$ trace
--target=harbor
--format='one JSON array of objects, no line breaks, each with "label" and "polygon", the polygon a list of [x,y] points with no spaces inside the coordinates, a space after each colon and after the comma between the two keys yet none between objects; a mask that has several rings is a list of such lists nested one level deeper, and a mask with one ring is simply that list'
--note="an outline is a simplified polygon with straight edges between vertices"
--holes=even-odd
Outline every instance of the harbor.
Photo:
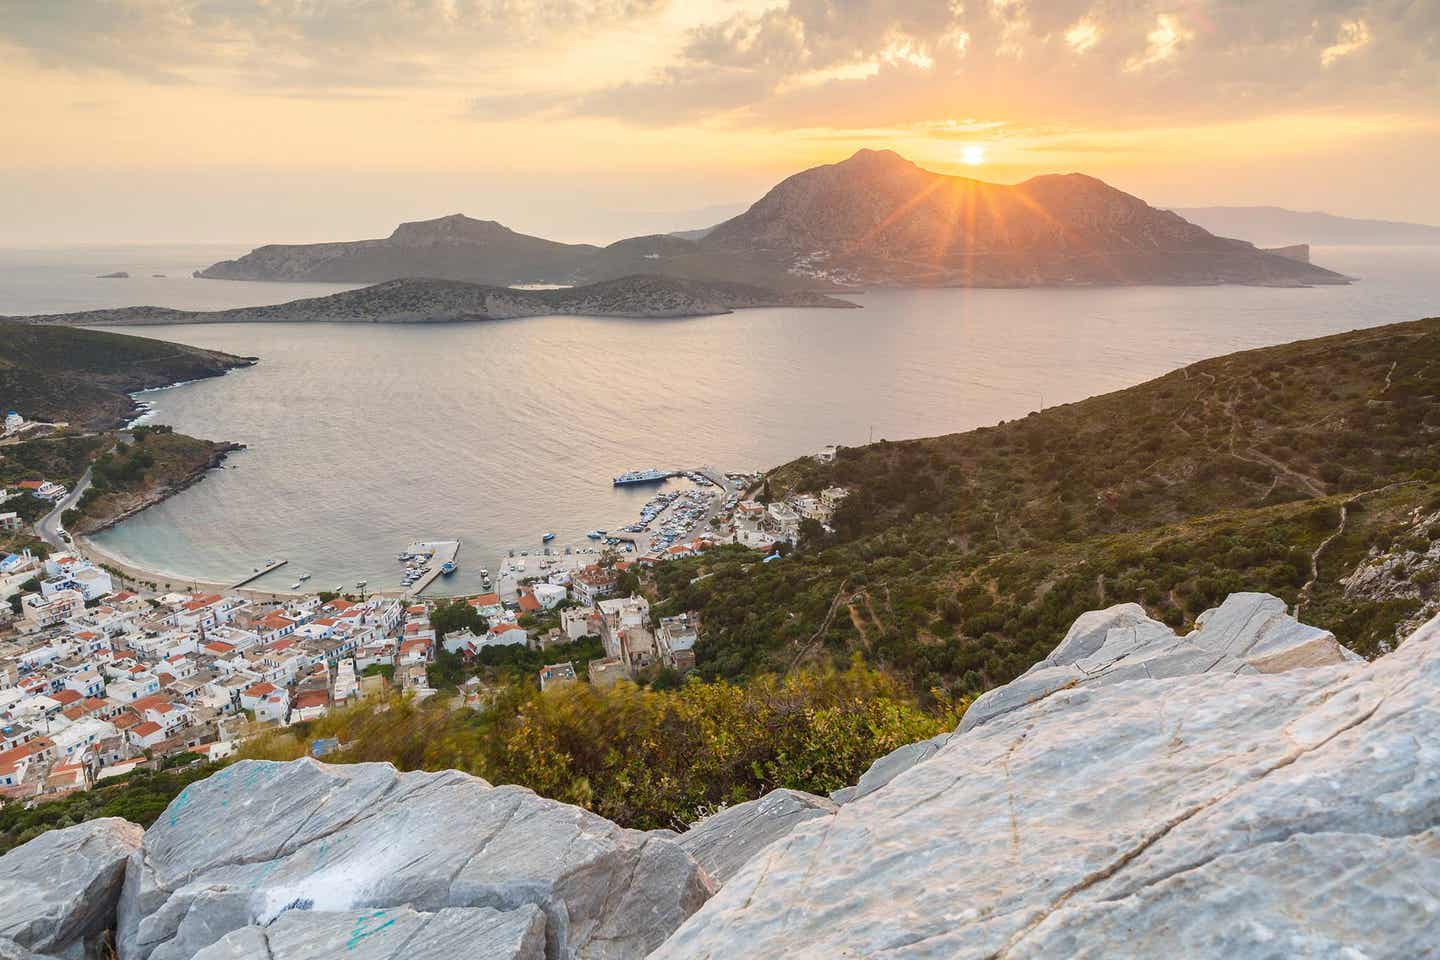
[{"label": "harbor", "polygon": [[[414,563],[413,569],[417,575],[411,579],[407,572],[405,594],[409,597],[418,597],[434,583],[436,579],[453,573],[458,567],[457,558],[460,546],[460,540],[441,541],[418,541],[410,545],[400,558],[401,562]],[[417,558],[425,558],[422,562],[416,563]]]}]

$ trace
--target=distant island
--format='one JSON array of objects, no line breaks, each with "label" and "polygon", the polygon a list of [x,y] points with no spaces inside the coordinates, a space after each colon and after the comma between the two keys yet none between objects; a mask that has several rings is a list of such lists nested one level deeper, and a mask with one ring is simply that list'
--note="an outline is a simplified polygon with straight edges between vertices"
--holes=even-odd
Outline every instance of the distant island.
[{"label": "distant island", "polygon": [[97,276],[98,279],[126,279],[130,278],[130,274],[125,271],[118,271],[114,272],[103,274]]},{"label": "distant island", "polygon": [[1213,206],[1192,208],[1176,208],[1173,212],[1213,232],[1240,238],[1259,245],[1290,245],[1294,244],[1331,245],[1440,245],[1440,227],[1413,223],[1343,217],[1321,212],[1301,212],[1270,206]]},{"label": "distant island", "polygon": [[211,311],[191,311],[145,306],[12,318],[7,319],[33,324],[102,325],[130,326],[187,323],[287,322],[441,323],[509,319],[550,315],[567,315],[627,318],[678,318],[725,314],[737,309],[774,306],[852,309],[858,305],[820,293],[796,290],[778,291],[738,283],[697,281],[655,276],[635,276],[577,287],[542,290],[523,290],[442,279],[398,279],[359,289],[272,305]]},{"label": "distant island", "polygon": [[361,241],[262,246],[237,259],[219,262],[194,274],[209,279],[373,283],[418,276],[496,285],[545,283],[585,285],[641,273],[693,280],[739,282],[781,290],[832,290],[861,286],[950,286],[1013,287],[1111,284],[1206,285],[1228,283],[1287,286],[1346,283],[1345,276],[1304,262],[1266,252],[1245,241],[1227,239],[1091,177],[1078,174],[1040,176],[1011,186],[929,172],[891,151],[861,150],[843,162],[809,169],[785,179],[743,213],[707,230],[629,238],[606,246],[560,243],[459,214],[400,225],[389,237]]}]

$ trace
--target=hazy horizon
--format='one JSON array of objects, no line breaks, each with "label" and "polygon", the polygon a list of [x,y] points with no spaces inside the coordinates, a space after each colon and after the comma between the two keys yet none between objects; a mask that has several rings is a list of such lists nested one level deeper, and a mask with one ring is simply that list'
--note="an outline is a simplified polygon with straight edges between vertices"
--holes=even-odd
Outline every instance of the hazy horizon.
[{"label": "hazy horizon", "polygon": [[646,232],[705,226],[666,218],[704,209],[749,204],[783,177],[865,147],[894,149],[928,169],[1009,184],[1041,173],[1085,172],[1159,206],[1268,205],[1368,218],[1440,224],[1440,192],[1419,190],[1440,151],[1440,6],[1384,0],[1307,0],[1237,5],[1220,0],[992,0],[963,5],[935,0],[563,0],[559,3],[480,4],[457,0],[323,0],[250,4],[205,0],[80,0],[55,5],[0,0],[0,76],[8,95],[0,244],[301,242],[386,235],[398,223],[460,211],[554,239],[602,243]]}]

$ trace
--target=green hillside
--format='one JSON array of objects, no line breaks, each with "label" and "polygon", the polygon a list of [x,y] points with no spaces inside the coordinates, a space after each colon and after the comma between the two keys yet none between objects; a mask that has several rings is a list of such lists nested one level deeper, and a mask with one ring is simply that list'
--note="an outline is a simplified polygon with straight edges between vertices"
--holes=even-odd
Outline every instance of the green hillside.
[{"label": "green hillside", "polygon": [[[1235,590],[1264,590],[1305,605],[1305,620],[1334,629],[1343,641],[1369,656],[1388,648],[1398,623],[1418,616],[1435,597],[1428,544],[1440,536],[1440,319],[1433,318],[1210,359],[1138,386],[968,433],[843,449],[831,465],[807,457],[771,472],[771,496],[839,484],[851,489],[827,535],[814,530],[793,556],[764,566],[739,548],[660,568],[648,586],[666,612],[699,609],[706,627],[698,659],[708,675],[735,676],[858,652],[905,675],[919,688],[969,694],[1009,680],[1046,655],[1079,612],[1123,601],[1139,601],[1154,615],[1179,627]],[[1402,570],[1380,589],[1347,591],[1341,580],[1375,552],[1393,556]]]},{"label": "green hillside", "polygon": [[29,420],[65,421],[80,429],[102,429],[121,424],[135,408],[127,393],[186,380],[215,376],[253,360],[164,341],[72,327],[34,325],[0,320],[0,408],[16,410]]}]

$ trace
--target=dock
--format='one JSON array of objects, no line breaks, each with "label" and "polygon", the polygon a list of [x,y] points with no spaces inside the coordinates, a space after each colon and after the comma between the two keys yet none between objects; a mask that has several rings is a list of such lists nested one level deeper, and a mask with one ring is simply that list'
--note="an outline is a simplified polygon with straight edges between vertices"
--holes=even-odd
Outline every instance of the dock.
[{"label": "dock", "polygon": [[238,589],[246,585],[287,564],[289,560],[283,559],[272,562],[258,569],[251,574],[233,584],[228,588],[232,590]]},{"label": "dock", "polygon": [[[409,597],[419,597],[441,574],[440,569],[443,564],[456,559],[460,546],[460,540],[448,541],[426,542],[413,544],[411,552],[433,552],[424,574],[406,591]],[[417,551],[415,547],[422,548]]]}]

